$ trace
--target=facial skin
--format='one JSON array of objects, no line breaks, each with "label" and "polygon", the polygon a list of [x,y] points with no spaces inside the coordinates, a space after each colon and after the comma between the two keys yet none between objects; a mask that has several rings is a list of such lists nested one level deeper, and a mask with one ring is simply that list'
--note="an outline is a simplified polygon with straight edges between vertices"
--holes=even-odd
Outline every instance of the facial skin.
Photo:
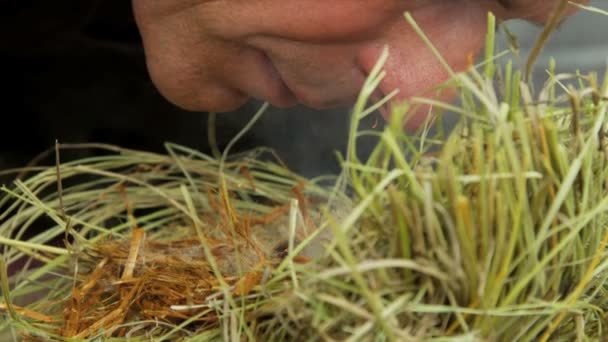
[{"label": "facial skin", "polygon": [[[149,72],[153,81],[161,93],[176,105],[189,110],[222,112],[236,109],[251,97],[268,101],[276,106],[287,107],[300,103],[318,109],[351,102],[358,93],[365,78],[375,64],[384,46],[388,45],[390,54],[385,69],[388,74],[379,88],[384,95],[399,88],[399,99],[418,95],[428,95],[428,90],[447,79],[448,75],[419,37],[404,20],[403,13],[408,10],[453,69],[457,71],[464,69],[471,57],[476,55],[483,46],[488,11],[492,11],[500,19],[522,18],[541,23],[547,19],[558,4],[556,0],[293,0],[133,0],[134,13],[143,39]],[[423,114],[419,114],[407,124],[413,128],[423,120]]]}]

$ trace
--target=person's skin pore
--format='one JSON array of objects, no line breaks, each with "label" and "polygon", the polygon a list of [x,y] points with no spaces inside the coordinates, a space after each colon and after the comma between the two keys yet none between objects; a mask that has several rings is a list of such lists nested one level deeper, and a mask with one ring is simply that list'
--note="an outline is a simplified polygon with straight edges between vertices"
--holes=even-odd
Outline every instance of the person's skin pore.
[{"label": "person's skin pore", "polygon": [[[449,76],[420,38],[404,20],[403,13],[408,10],[453,69],[459,71],[466,67],[469,60],[482,49],[486,30],[487,12],[492,11],[500,20],[522,18],[541,23],[547,19],[558,4],[556,0],[249,0],[133,0],[135,16],[143,39],[149,72],[153,81],[161,93],[176,105],[189,110],[222,112],[236,109],[252,97],[263,100],[280,107],[288,107],[300,103],[318,109],[350,102],[355,98],[366,76],[375,64],[384,46],[388,46],[390,54],[385,67],[388,74],[379,88],[384,95],[398,88],[400,98],[426,94],[426,90],[446,80]],[[416,126],[422,119],[419,114],[408,126]]]}]

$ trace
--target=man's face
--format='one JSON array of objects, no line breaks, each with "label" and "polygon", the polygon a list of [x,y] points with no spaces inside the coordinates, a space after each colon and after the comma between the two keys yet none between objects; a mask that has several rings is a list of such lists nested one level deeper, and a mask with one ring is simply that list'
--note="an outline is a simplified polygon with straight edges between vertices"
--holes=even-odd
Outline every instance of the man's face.
[{"label": "man's face", "polygon": [[486,32],[487,11],[492,11],[501,19],[518,17],[541,22],[549,17],[558,1],[494,0],[206,0],[133,0],[135,12],[142,35],[151,77],[163,95],[176,104],[187,109],[206,111],[229,111],[238,107],[251,97],[266,100],[277,106],[286,107],[298,103],[317,108],[329,107],[353,100],[385,45],[389,47],[390,56],[385,66],[387,75],[379,89],[384,95],[398,88],[400,99],[423,94],[432,87],[446,80],[448,76],[420,38],[404,20],[403,13],[408,10],[453,69],[462,70],[470,59],[481,50]]}]

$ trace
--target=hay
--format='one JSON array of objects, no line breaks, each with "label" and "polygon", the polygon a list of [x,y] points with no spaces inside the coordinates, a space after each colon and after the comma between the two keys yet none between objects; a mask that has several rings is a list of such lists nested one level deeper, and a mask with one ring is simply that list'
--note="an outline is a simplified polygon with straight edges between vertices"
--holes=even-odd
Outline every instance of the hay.
[{"label": "hay", "polygon": [[[131,329],[143,329],[150,325],[167,336],[191,334],[185,326],[198,330],[216,329],[226,300],[236,305],[232,296],[249,296],[251,308],[261,305],[260,294],[249,295],[285,258],[294,242],[306,239],[318,223],[320,215],[308,212],[320,202],[325,203],[329,192],[293,174],[284,167],[262,159],[267,152],[261,149],[225,162],[215,160],[184,148],[167,144],[168,156],[125,150],[109,146],[98,147],[119,153],[61,164],[59,171],[49,168],[23,181],[16,181],[13,189],[4,188],[5,193],[2,232],[6,264],[24,266],[12,279],[21,279],[10,291],[11,298],[4,310],[11,310],[11,303],[26,301],[44,292],[44,297],[29,305],[30,310],[45,317],[43,326],[19,319],[11,324],[26,324],[30,335],[48,338],[97,336],[103,330],[104,334],[125,336]],[[55,222],[50,228],[26,240],[21,237],[45,215]],[[290,257],[290,262],[308,262],[313,256],[310,247]],[[51,190],[56,186],[58,173],[63,184],[72,183],[60,192]],[[66,242],[66,248],[44,246],[44,242]],[[288,223],[290,214],[299,213],[300,222]],[[42,262],[44,266],[27,267],[31,260]],[[267,293],[278,291],[271,287]]]},{"label": "hay", "polygon": [[[353,112],[347,155],[341,157],[344,172],[330,184],[327,178],[308,180],[296,176],[262,150],[218,160],[183,147],[167,144],[167,156],[103,146],[107,154],[43,169],[1,190],[0,241],[4,247],[2,326],[7,333],[32,339],[99,338],[178,340],[456,340],[581,341],[606,339],[608,245],[608,154],[607,139],[608,79],[600,85],[595,74],[555,74],[552,64],[547,83],[535,94],[509,61],[504,71],[496,66],[494,49],[488,48],[484,64],[455,76],[451,83],[460,89],[461,107],[418,98],[393,110],[391,123],[381,131],[360,131],[360,120],[379,106],[367,102],[383,75],[380,62],[365,85]],[[416,135],[405,134],[400,126],[410,109],[421,104],[432,104],[437,118],[444,110],[462,114],[462,120],[447,137],[437,119],[438,134],[430,135],[431,119]],[[364,135],[379,139],[371,156],[362,162],[357,154],[357,140]],[[493,47],[494,22],[491,16],[487,45]],[[44,224],[46,229],[30,235],[33,225]],[[9,276],[6,270],[20,268]]]}]

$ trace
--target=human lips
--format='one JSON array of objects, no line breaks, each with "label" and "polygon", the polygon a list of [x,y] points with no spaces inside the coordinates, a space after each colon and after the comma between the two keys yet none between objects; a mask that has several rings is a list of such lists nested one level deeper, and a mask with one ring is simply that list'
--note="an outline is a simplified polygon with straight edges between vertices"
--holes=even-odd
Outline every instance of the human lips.
[{"label": "human lips", "polygon": [[[269,73],[273,74],[273,82],[280,81],[297,102],[315,108],[324,108],[353,102],[357,95],[367,75],[375,65],[382,49],[385,45],[389,47],[390,56],[385,66],[386,76],[379,89],[382,94],[390,94],[396,89],[400,91],[396,99],[401,100],[414,96],[434,95],[427,92],[433,87],[447,80],[450,76],[418,36],[405,21],[401,13],[398,13],[392,24],[386,24],[383,33],[374,39],[368,39],[340,44],[331,43],[317,44],[295,41],[278,37],[255,37],[248,40],[248,44],[266,53]],[[461,3],[447,4],[443,3],[415,8],[414,16],[454,69],[461,70],[466,67],[468,56],[475,54],[481,49],[486,28],[486,9],[478,6],[465,6]],[[420,108],[405,125],[412,128],[424,121],[428,108]],[[441,99],[449,102],[449,96],[444,94]],[[389,110],[384,108],[384,116],[388,117]],[[273,101],[268,95],[266,99]],[[446,12],[450,14],[446,19]]]},{"label": "human lips", "polygon": [[298,102],[296,98],[283,81],[280,75],[266,54],[262,51],[255,48],[245,46],[235,47],[235,53],[229,56],[235,60],[229,61],[230,69],[223,71],[224,77],[227,78],[227,86],[239,93],[246,94],[251,97],[270,102],[273,105],[279,107],[288,107],[294,105]]},{"label": "human lips", "polygon": [[295,94],[291,91],[282,78],[280,74],[272,62],[267,55],[262,53],[263,57],[260,63],[260,69],[263,69],[268,78],[262,88],[262,94],[257,98],[261,98],[265,99],[273,105],[277,107],[283,108],[292,106],[298,103],[298,100]]},{"label": "human lips", "polygon": [[[286,85],[298,102],[306,106],[317,109],[321,109],[330,108],[353,102],[357,95],[365,79],[365,75],[353,66],[352,70],[347,77],[336,76],[335,81],[321,81],[313,79],[308,82],[302,82],[301,79],[295,79],[288,76],[284,79]],[[332,74],[329,71],[326,75]]]},{"label": "human lips", "polygon": [[365,79],[365,75],[356,63],[355,58],[359,44],[314,44],[289,40],[275,37],[262,36],[249,39],[248,44],[265,53],[273,71],[299,103],[314,108],[325,108],[347,103],[353,100],[358,93]]}]

